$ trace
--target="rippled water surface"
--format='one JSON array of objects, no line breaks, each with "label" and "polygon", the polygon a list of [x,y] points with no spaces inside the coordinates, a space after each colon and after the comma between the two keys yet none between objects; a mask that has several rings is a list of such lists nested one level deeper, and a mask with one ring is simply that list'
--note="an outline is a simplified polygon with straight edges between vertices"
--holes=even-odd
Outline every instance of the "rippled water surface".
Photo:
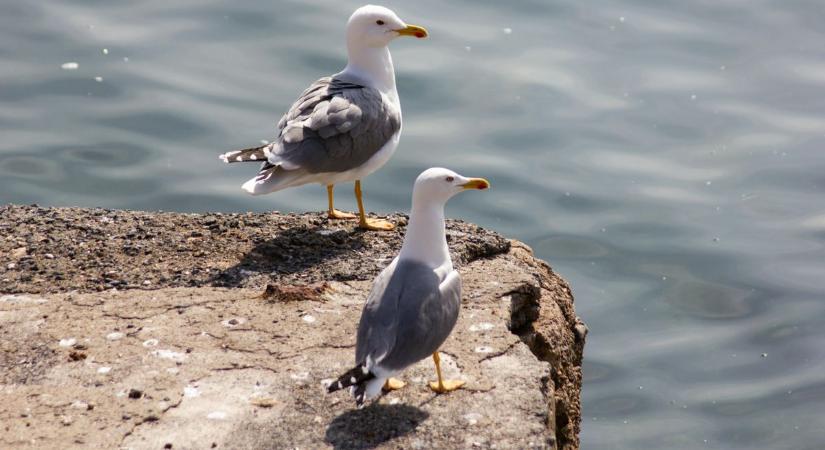
[{"label": "rippled water surface", "polygon": [[[405,122],[399,150],[389,164],[364,182],[369,210],[407,210],[413,178],[425,167],[441,165],[492,180],[493,190],[454,198],[448,212],[525,241],[573,284],[578,312],[591,327],[585,361],[583,448],[639,449],[643,448],[822,449],[825,418],[825,265],[822,258],[825,230],[825,10],[821,1],[535,1],[515,2],[422,0],[417,2],[389,2],[407,21],[429,27],[430,40],[398,40],[392,46]],[[256,168],[219,163],[217,153],[272,138],[275,120],[308,83],[344,66],[343,24],[357,3],[252,1],[28,2],[6,0],[0,20],[0,202],[190,211],[320,211],[326,204],[322,187],[309,186],[254,199],[238,189]],[[341,209],[355,207],[349,185],[338,188]],[[60,68],[71,61],[79,65],[74,71]]]}]

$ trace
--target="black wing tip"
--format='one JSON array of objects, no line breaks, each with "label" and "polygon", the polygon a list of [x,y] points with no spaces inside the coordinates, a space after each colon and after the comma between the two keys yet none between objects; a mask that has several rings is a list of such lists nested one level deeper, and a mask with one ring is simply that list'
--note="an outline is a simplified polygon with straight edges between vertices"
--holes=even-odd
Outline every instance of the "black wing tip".
[{"label": "black wing tip", "polygon": [[356,403],[356,407],[361,410],[364,406],[366,398],[366,382],[363,382],[355,387],[353,394]]},{"label": "black wing tip", "polygon": [[342,382],[340,380],[329,383],[329,385],[327,385],[326,390],[327,394],[332,393],[337,391],[343,388]]},{"label": "black wing tip", "polygon": [[356,398],[360,393],[362,395],[366,387],[366,382],[371,380],[376,377],[368,370],[364,364],[360,364],[346,372],[333,381],[326,387],[328,394],[350,386],[356,386]]},{"label": "black wing tip", "polygon": [[265,144],[260,146],[226,152],[222,154],[218,155],[219,159],[226,163],[239,162],[246,162],[250,161],[255,162],[263,162],[267,161],[267,156],[265,148],[270,144]]}]

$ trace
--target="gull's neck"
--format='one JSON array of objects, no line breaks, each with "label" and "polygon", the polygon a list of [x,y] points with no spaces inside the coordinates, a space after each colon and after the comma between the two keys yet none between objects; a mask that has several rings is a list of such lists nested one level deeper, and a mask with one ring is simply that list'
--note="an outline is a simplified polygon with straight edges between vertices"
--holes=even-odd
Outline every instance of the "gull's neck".
[{"label": "gull's neck", "polygon": [[446,239],[444,209],[444,204],[440,202],[422,201],[418,202],[414,199],[406,234],[399,256],[399,260],[408,259],[417,261],[434,269],[445,268],[448,272],[452,270],[452,264]]},{"label": "gull's neck", "polygon": [[365,83],[370,87],[376,88],[383,93],[392,97],[397,101],[397,97],[394,68],[390,52],[388,47],[369,47],[353,43],[348,41],[348,63],[345,69],[340,73],[343,75],[349,75]]}]

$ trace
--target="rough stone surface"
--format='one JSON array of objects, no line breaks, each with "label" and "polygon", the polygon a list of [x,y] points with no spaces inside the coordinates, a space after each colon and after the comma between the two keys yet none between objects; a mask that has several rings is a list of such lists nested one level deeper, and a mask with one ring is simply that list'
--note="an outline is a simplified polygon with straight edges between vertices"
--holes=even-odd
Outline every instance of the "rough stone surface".
[{"label": "rough stone surface", "polygon": [[[0,292],[19,293],[46,293],[72,290],[101,291],[108,289],[152,289],[183,286],[258,287],[271,280],[284,284],[304,284],[320,281],[371,280],[398,252],[407,218],[401,215],[390,216],[390,220],[400,225],[396,231],[377,233],[353,229],[352,222],[330,221],[322,214],[191,214],[72,208],[47,208],[9,205],[0,208]],[[507,251],[511,243],[495,233],[460,221],[450,221],[448,239],[457,266],[482,257],[490,257]]]},{"label": "rough stone surface", "polygon": [[357,410],[346,392],[325,395],[322,384],[352,366],[357,319],[373,278],[399,249],[405,217],[389,217],[401,226],[393,233],[360,232],[347,222],[330,222],[318,215],[240,214],[184,214],[5,206],[0,213],[0,448],[185,448],[578,448],[581,361],[586,328],[575,315],[570,287],[523,244],[459,221],[448,222],[450,249],[462,275],[465,292],[459,322],[441,352],[446,376],[466,380],[465,389],[437,396],[425,384],[435,376],[432,360],[424,360],[402,374],[408,386],[390,393],[365,409]]}]

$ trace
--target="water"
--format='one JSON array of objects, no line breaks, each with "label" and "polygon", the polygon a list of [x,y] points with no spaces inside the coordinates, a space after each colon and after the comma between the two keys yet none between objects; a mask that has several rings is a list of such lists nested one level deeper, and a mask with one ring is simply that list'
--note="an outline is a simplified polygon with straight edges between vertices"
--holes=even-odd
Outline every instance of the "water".
[{"label": "water", "polygon": [[[405,121],[400,149],[388,165],[364,182],[369,210],[407,210],[412,180],[424,167],[440,165],[492,180],[492,191],[466,194],[450,203],[448,214],[480,223],[526,242],[574,285],[578,312],[591,326],[585,361],[583,448],[752,449],[756,448],[821,449],[825,407],[825,301],[823,250],[825,239],[825,45],[825,10],[818,1],[556,1],[496,2],[423,0],[415,3],[389,2],[407,21],[429,27],[430,40],[399,40],[392,45]],[[342,23],[358,3],[166,1],[128,2],[6,2],[0,19],[0,201],[178,211],[321,210],[326,206],[323,188],[310,186],[259,198],[248,197],[238,188],[255,170],[251,165],[221,165],[217,153],[272,138],[274,122],[308,82],[343,67]],[[355,208],[350,185],[337,189],[341,209]]]}]

